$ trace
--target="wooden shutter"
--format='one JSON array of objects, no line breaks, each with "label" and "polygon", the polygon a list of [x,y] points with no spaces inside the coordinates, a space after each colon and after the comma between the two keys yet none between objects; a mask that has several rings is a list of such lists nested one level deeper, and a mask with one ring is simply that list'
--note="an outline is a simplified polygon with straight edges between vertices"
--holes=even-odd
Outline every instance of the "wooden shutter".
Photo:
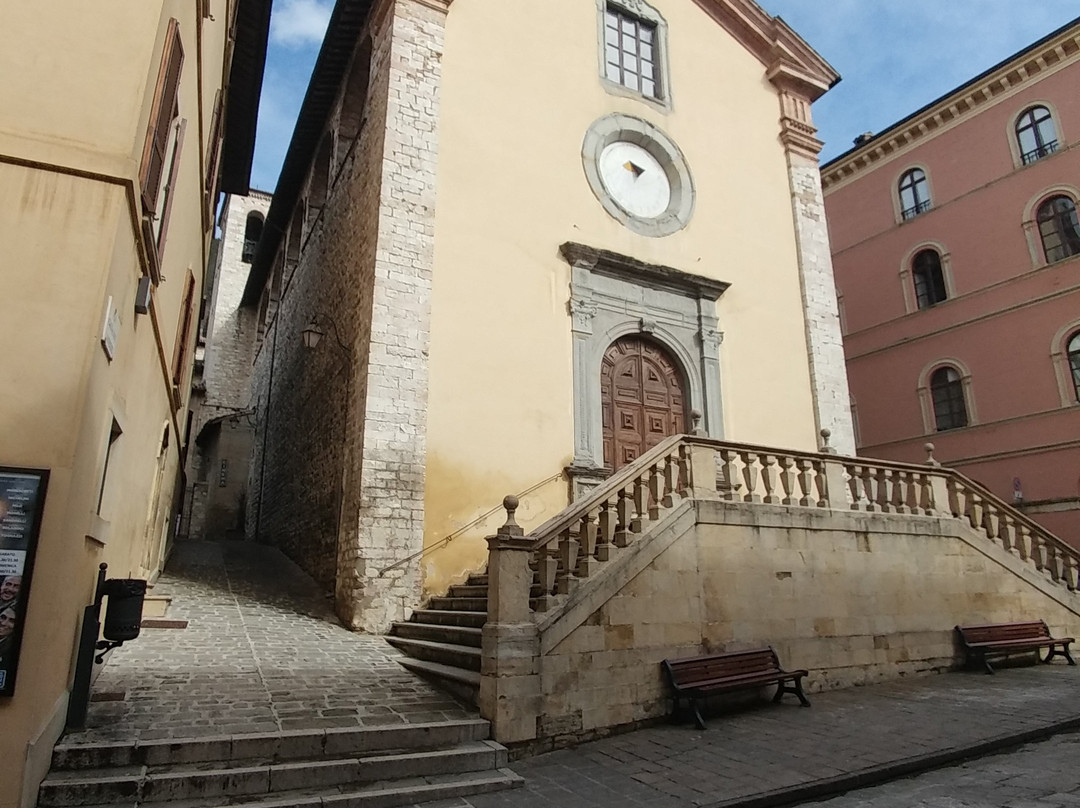
[{"label": "wooden shutter", "polygon": [[188,270],[185,283],[182,307],[180,313],[177,333],[174,350],[172,379],[174,387],[175,403],[178,407],[180,399],[179,389],[184,377],[184,373],[190,348],[191,328],[194,310],[194,275]]},{"label": "wooden shutter", "polygon": [[175,190],[185,133],[187,120],[180,119],[177,126],[177,133],[170,166],[169,174],[165,189],[165,200],[157,240],[157,249],[159,260],[163,252],[169,225],[171,210],[175,195]]},{"label": "wooden shutter", "polygon": [[171,125],[178,112],[177,94],[184,55],[177,19],[170,19],[167,30],[141,162],[140,181],[144,211],[155,212],[160,189]]},{"label": "wooden shutter", "polygon": [[207,171],[204,184],[206,217],[204,230],[209,230],[213,222],[213,216],[217,199],[218,177],[220,160],[221,132],[223,113],[223,104],[221,91],[218,91],[215,98],[214,109],[211,126],[207,162]]}]

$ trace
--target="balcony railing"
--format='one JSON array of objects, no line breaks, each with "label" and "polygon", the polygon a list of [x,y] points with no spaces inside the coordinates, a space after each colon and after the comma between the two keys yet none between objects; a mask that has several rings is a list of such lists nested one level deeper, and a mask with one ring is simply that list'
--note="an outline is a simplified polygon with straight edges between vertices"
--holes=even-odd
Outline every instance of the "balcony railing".
[{"label": "balcony railing", "polygon": [[902,217],[904,220],[908,220],[930,209],[931,205],[931,200],[927,199],[919,202],[913,206],[905,209],[902,212]]},{"label": "balcony railing", "polygon": [[1058,150],[1059,144],[1057,140],[1053,140],[1021,155],[1022,163],[1026,165],[1030,164],[1051,154]]}]

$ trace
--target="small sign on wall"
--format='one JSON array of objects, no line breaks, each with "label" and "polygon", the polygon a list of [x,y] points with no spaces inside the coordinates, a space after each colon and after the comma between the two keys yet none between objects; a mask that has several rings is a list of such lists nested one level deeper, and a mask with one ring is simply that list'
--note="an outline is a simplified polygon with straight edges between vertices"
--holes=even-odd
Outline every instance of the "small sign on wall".
[{"label": "small sign on wall", "polygon": [[107,300],[105,315],[102,329],[101,342],[104,351],[109,362],[114,358],[121,325],[119,315],[113,303],[113,298],[110,296]]},{"label": "small sign on wall", "polygon": [[226,487],[228,480],[228,463],[227,459],[222,459],[220,464],[219,481],[219,487]]}]

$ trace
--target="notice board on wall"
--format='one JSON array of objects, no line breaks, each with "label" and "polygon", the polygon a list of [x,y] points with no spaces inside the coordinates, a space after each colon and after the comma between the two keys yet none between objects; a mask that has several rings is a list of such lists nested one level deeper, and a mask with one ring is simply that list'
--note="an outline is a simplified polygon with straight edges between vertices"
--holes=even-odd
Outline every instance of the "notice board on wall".
[{"label": "notice board on wall", "polygon": [[34,563],[49,474],[47,470],[19,468],[0,466],[0,696],[13,696]]}]

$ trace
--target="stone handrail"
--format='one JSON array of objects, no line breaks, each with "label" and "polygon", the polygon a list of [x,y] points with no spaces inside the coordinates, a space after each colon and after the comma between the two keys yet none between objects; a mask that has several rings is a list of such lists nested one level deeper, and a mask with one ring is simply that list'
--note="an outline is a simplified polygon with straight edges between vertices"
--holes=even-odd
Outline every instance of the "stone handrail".
[{"label": "stone handrail", "polygon": [[841,456],[828,452],[795,452],[748,444],[733,443],[694,435],[671,436],[616,473],[591,492],[524,537],[531,546],[531,565],[539,578],[539,594],[532,599],[532,610],[546,613],[611,558],[685,499],[704,499],[755,504],[962,519],[1055,582],[1076,590],[1080,573],[1080,552],[971,480],[952,469],[943,468],[931,457],[922,465]]}]

